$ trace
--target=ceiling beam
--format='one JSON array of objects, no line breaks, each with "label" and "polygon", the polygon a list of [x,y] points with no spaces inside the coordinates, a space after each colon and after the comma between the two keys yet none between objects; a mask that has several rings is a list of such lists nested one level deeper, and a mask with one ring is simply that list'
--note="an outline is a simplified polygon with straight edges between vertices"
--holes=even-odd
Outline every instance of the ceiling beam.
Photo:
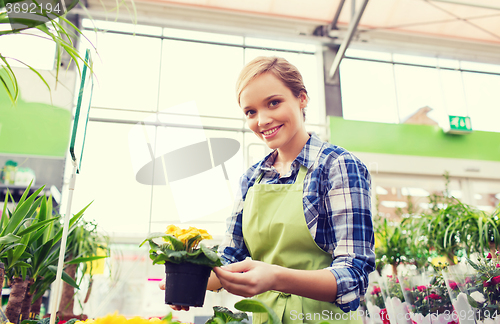
[{"label": "ceiling beam", "polygon": [[338,7],[333,19],[330,25],[330,29],[333,30],[338,29],[337,24],[339,17],[345,2],[345,0],[341,0]]},{"label": "ceiling beam", "polygon": [[458,5],[463,5],[467,6],[483,8],[488,9],[499,10],[500,12],[500,6],[496,6],[486,5],[470,2],[463,1],[459,0],[431,0],[429,1],[436,2],[441,2],[453,4]]},{"label": "ceiling beam", "polygon": [[333,78],[339,67],[342,59],[349,44],[352,39],[355,32],[359,24],[359,22],[364,12],[369,0],[363,0],[362,4],[354,16],[349,25],[347,33],[344,38],[339,49],[330,69],[329,74],[329,78]]}]

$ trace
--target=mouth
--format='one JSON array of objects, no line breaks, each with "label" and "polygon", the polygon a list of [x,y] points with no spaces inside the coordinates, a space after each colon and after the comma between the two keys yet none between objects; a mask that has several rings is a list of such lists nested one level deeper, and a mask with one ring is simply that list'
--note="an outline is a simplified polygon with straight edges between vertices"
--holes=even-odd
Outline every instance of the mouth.
[{"label": "mouth", "polygon": [[265,138],[270,138],[276,135],[283,125],[282,125],[275,127],[271,129],[261,132]]}]

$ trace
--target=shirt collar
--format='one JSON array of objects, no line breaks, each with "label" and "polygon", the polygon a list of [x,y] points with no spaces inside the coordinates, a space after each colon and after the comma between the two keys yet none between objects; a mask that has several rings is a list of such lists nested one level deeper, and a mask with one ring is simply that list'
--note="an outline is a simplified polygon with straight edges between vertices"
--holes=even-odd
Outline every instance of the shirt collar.
[{"label": "shirt collar", "polygon": [[[316,160],[323,145],[323,141],[313,132],[312,132],[309,139],[304,146],[301,151],[292,164],[292,168],[299,167],[295,164],[299,163],[309,169],[313,165]],[[276,149],[270,153],[264,158],[259,166],[260,170],[270,171],[273,167],[274,161],[278,153]]]}]

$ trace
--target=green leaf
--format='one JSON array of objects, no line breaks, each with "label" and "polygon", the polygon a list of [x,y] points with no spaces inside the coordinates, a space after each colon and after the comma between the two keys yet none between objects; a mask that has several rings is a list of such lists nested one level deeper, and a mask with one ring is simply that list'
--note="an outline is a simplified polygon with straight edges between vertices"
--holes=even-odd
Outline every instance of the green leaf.
[{"label": "green leaf", "polygon": [[76,318],[74,318],[69,320],[64,324],[73,324],[77,322],[78,321],[80,320]]},{"label": "green leaf", "polygon": [[[78,222],[81,218],[86,209],[93,203],[91,202],[81,210],[70,219],[69,225],[68,227],[70,228]],[[61,227],[54,237],[54,243],[58,242],[62,237],[63,228],[61,225]]]},{"label": "green leaf", "polygon": [[162,238],[167,242],[170,242],[175,251],[177,251],[186,250],[184,244],[178,239],[175,236],[171,235],[167,235],[163,234]]},{"label": "green leaf", "polygon": [[31,225],[25,229],[18,232],[17,235],[22,236],[28,234],[37,230],[48,225],[49,223],[53,222],[59,218],[53,218],[47,220],[41,221]]},{"label": "green leaf", "polygon": [[187,244],[186,245],[186,250],[189,251],[193,248],[192,247],[195,243],[196,242],[201,238],[201,234],[200,236],[199,234],[194,237],[188,240]]},{"label": "green leaf", "polygon": [[219,258],[219,257],[216,252],[215,252],[211,249],[207,247],[203,244],[200,244],[200,248],[201,250],[205,255],[208,259],[214,262],[216,262]]},{"label": "green leaf", "polygon": [[140,247],[145,244],[145,243],[149,241],[151,242],[153,239],[158,238],[165,236],[165,233],[163,232],[155,232],[148,234],[146,238],[139,246]]},{"label": "green leaf", "polygon": [[17,236],[11,233],[8,234],[4,236],[0,237],[0,244],[6,244],[18,242],[21,238],[20,236]]},{"label": "green leaf", "polygon": [[73,264],[77,264],[89,262],[93,261],[107,258],[109,256],[93,256],[89,257],[82,257],[76,258],[70,261],[64,263],[68,265]]},{"label": "green leaf", "polygon": [[243,299],[235,304],[234,307],[239,310],[245,312],[268,313],[268,324],[276,324],[281,323],[281,321],[276,314],[271,308],[261,301],[257,299]]},{"label": "green leaf", "polygon": [[[69,284],[71,286],[79,290],[79,287],[75,281],[64,271],[62,273],[62,280]],[[48,267],[51,271],[57,275],[57,266],[51,265],[48,266]]]},{"label": "green leaf", "polygon": [[20,323],[23,324],[36,324],[39,322],[36,320],[24,320]]},{"label": "green leaf", "polygon": [[215,315],[213,316],[204,323],[206,324],[226,324],[226,323],[222,318],[216,317]]},{"label": "green leaf", "polygon": [[234,321],[239,322],[246,319],[248,320],[248,318],[247,314],[243,312],[233,313],[232,311],[225,307],[218,306],[214,306],[213,308],[214,312],[214,316],[223,320],[223,323],[226,323]]},{"label": "green leaf", "polygon": [[[8,234],[13,232],[27,215],[33,206],[36,198],[39,193],[43,190],[44,186],[43,186],[36,191],[27,199],[22,203],[18,203],[18,204],[5,229],[3,230],[2,235]],[[24,192],[23,197],[29,190],[29,186]],[[39,202],[41,201],[37,200],[39,204]]]},{"label": "green leaf", "polygon": [[467,299],[471,307],[478,308],[478,305],[476,301],[469,295],[467,295]]}]

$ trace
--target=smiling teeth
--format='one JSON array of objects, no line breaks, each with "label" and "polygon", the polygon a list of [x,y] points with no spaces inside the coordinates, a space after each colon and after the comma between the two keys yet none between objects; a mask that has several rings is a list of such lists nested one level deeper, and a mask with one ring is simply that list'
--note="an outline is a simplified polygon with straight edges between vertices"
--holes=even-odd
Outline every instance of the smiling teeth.
[{"label": "smiling teeth", "polygon": [[276,127],[270,130],[266,131],[263,132],[264,135],[269,135],[275,132],[278,128],[279,127]]}]

